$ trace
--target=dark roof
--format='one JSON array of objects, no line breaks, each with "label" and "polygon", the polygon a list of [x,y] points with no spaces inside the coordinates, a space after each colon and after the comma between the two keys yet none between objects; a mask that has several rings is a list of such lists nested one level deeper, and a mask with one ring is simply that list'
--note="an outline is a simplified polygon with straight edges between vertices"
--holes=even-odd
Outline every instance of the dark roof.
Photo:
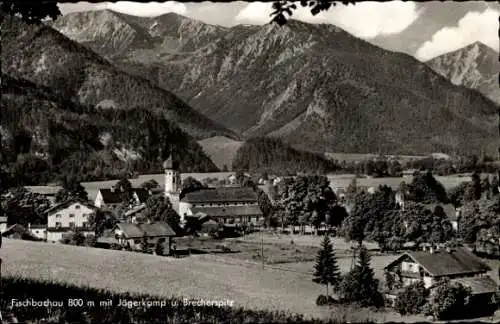
[{"label": "dark roof", "polygon": [[[116,190],[108,188],[104,188],[106,189],[98,189],[102,196],[104,204],[117,204],[122,203],[123,200],[121,195],[122,193],[123,192],[118,189]],[[138,198],[141,203],[145,202],[149,197],[149,191],[143,188],[132,188],[132,191],[136,193]]]},{"label": "dark roof", "polygon": [[422,251],[406,252],[388,265],[386,268],[390,268],[395,264],[399,262],[405,257],[409,257],[419,264],[430,273],[434,277],[453,275],[465,274],[484,273],[492,269],[484,263],[465,248],[462,247],[454,249],[449,252],[443,249],[433,253]]},{"label": "dark roof", "polygon": [[134,188],[133,190],[136,194],[138,198],[140,203],[145,203],[149,197],[150,195],[149,191],[143,188]]},{"label": "dark roof", "polygon": [[19,224],[14,224],[6,229],[1,235],[3,237],[11,237],[20,238],[26,240],[39,241],[40,239],[33,234],[25,227]]},{"label": "dark roof", "polygon": [[472,291],[472,294],[479,294],[492,293],[498,291],[498,288],[496,283],[491,277],[487,276],[483,276],[479,277],[466,277],[462,278],[452,279],[451,282],[456,282],[461,284],[467,287],[470,287]]},{"label": "dark roof", "polygon": [[97,208],[93,205],[86,201],[79,199],[70,199],[72,200],[67,200],[63,202],[51,207],[44,211],[44,215],[46,213],[48,213],[65,208],[71,205],[71,204],[78,203],[82,205],[84,205],[89,208],[92,209],[96,210]]},{"label": "dark roof", "polygon": [[145,234],[149,237],[168,236],[175,236],[176,234],[168,224],[164,222],[159,222],[148,224],[138,224],[122,222],[115,225],[124,233],[127,238],[142,238]]},{"label": "dark roof", "polygon": [[244,187],[221,187],[219,188],[211,188],[203,189],[188,193],[182,198],[182,201],[193,203],[199,203],[222,202],[257,202],[257,195],[252,188]]},{"label": "dark roof", "polygon": [[235,206],[201,207],[194,207],[191,209],[193,213],[198,214],[196,213],[201,213],[205,214],[209,216],[218,217],[245,216],[258,216],[262,215],[262,211],[258,205],[239,205]]},{"label": "dark roof", "polygon": [[425,207],[432,212],[434,212],[434,211],[437,206],[441,206],[448,219],[451,221],[456,221],[457,219],[456,211],[455,207],[451,204],[445,204],[434,203],[430,204],[424,204]]}]

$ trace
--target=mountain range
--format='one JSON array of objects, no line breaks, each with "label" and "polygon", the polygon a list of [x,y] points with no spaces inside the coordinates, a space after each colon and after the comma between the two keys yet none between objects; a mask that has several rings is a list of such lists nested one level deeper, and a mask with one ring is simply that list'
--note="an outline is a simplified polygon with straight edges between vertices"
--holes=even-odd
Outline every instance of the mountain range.
[{"label": "mountain range", "polygon": [[165,118],[178,124],[180,128],[195,138],[200,139],[220,135],[237,139],[238,135],[213,121],[191,107],[169,91],[152,85],[148,80],[138,77],[129,75],[115,68],[111,62],[95,53],[84,46],[69,39],[49,26],[41,25],[28,25],[15,18],[7,17],[3,21],[1,26],[2,30],[2,72],[15,78],[27,80],[52,89],[56,95],[63,97],[75,103],[103,108],[131,109],[140,108],[161,113]]},{"label": "mountain range", "polygon": [[474,42],[474,43],[452,52],[444,54],[426,62],[432,69],[450,80],[453,84],[460,85],[477,90],[495,102],[500,104],[500,91],[499,78],[500,66],[499,53],[488,46],[480,42]]},{"label": "mountain range", "polygon": [[498,142],[497,110],[494,103],[475,90],[455,85],[423,63],[408,55],[387,51],[363,41],[332,25],[322,24],[309,24],[292,20],[282,27],[272,24],[262,26],[240,25],[229,28],[210,25],[171,13],[155,17],[136,17],[107,10],[67,14],[51,25],[68,37],[86,46],[112,62],[119,70],[148,79],[153,85],[172,92],[198,111],[245,138],[260,136],[279,137],[296,148],[319,152],[376,153],[419,155],[437,152],[453,154],[478,154],[482,152],[495,153]]}]

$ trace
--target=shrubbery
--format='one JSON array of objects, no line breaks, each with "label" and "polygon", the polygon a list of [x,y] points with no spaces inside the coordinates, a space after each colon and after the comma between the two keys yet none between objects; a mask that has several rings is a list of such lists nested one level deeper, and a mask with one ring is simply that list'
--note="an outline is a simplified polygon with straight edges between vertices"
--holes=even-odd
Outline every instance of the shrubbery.
[{"label": "shrubbery", "polygon": [[[306,319],[301,315],[282,312],[275,312],[251,310],[238,307],[225,307],[209,306],[203,307],[188,305],[184,305],[181,298],[169,298],[163,299],[147,295],[118,294],[91,288],[86,288],[69,285],[9,277],[2,279],[3,296],[0,300],[0,309],[6,321],[12,315],[16,317],[19,322],[39,321],[45,319],[52,323],[183,323],[337,323],[333,321],[325,321],[317,319]],[[52,301],[64,301],[64,306],[51,308],[43,307],[18,307],[10,308],[12,298],[21,301],[32,299],[38,301],[44,301],[48,299]],[[155,306],[149,307],[117,307],[120,300],[142,300],[164,302],[164,307]],[[83,299],[84,303],[82,307],[69,307],[66,301],[70,299]],[[112,306],[100,306],[98,302],[112,300]],[[94,306],[87,305],[87,301],[94,301]]]},{"label": "shrubbery", "polygon": [[424,283],[420,281],[420,282],[411,285],[406,287],[403,291],[399,293],[395,304],[395,308],[399,313],[403,315],[410,314],[418,314],[422,312],[425,305],[426,305],[427,299],[429,295],[429,291],[425,288]]}]

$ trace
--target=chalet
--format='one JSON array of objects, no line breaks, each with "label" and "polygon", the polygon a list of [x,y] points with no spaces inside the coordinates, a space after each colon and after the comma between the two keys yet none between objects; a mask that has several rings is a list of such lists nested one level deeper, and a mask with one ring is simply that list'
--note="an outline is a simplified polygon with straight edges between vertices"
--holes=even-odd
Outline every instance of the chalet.
[{"label": "chalet", "polygon": [[95,234],[89,227],[89,217],[96,211],[96,207],[82,200],[75,199],[66,201],[50,208],[44,212],[47,218],[46,240],[52,242],[57,242],[62,239],[64,234],[80,230],[85,235]]},{"label": "chalet", "polygon": [[140,248],[141,244],[146,236],[149,245],[164,244],[166,251],[170,250],[172,243],[172,238],[177,235],[174,231],[167,223],[163,222],[137,224],[124,222],[116,225],[114,229],[115,237],[120,244],[134,250]]},{"label": "chalet", "polygon": [[0,219],[0,233],[3,233],[7,228],[7,220],[8,220],[7,216],[1,216]]},{"label": "chalet", "polygon": [[181,217],[181,224],[185,224],[185,217],[191,217],[198,213],[203,213],[223,223],[233,222],[244,224],[252,224],[256,225],[262,221],[263,216],[258,203],[258,195],[252,188],[242,187],[231,187],[209,188],[199,190],[181,195],[180,188],[180,174],[178,170],[178,164],[174,163],[171,156],[163,165],[165,172],[165,194],[171,202],[174,209]]},{"label": "chalet", "polygon": [[394,279],[394,284],[388,287],[389,291],[386,295],[388,299],[394,301],[399,290],[416,282],[423,281],[426,288],[433,290],[441,279],[448,279],[452,282],[458,282],[472,289],[473,296],[491,298],[497,291],[497,285],[487,273],[491,268],[466,249],[462,247],[450,249],[451,248],[441,248],[431,245],[428,249],[421,251],[407,252],[403,254],[384,268],[388,275]]},{"label": "chalet", "polygon": [[[122,205],[123,201],[123,192],[113,187],[108,189],[99,189],[94,202],[94,205],[99,208],[107,207],[110,208],[114,208]],[[150,192],[143,188],[132,188],[132,197],[137,205],[145,203],[150,196]]]}]

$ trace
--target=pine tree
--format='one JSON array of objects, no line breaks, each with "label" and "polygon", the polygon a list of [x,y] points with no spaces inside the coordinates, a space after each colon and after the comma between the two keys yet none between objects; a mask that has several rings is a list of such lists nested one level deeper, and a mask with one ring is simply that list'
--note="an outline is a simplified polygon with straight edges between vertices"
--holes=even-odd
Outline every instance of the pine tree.
[{"label": "pine tree", "polygon": [[362,306],[381,306],[383,301],[381,293],[378,290],[378,281],[374,276],[374,272],[370,265],[371,258],[368,251],[364,245],[362,245],[359,250],[358,262],[352,270],[347,275],[342,283],[342,291],[345,301],[358,303]]},{"label": "pine tree", "polygon": [[326,234],[321,244],[321,248],[318,252],[314,268],[315,270],[314,275],[313,282],[326,285],[326,294],[328,298],[329,286],[330,285],[335,288],[339,285],[341,276],[339,267],[337,263],[337,259],[332,245],[329,237]]}]

